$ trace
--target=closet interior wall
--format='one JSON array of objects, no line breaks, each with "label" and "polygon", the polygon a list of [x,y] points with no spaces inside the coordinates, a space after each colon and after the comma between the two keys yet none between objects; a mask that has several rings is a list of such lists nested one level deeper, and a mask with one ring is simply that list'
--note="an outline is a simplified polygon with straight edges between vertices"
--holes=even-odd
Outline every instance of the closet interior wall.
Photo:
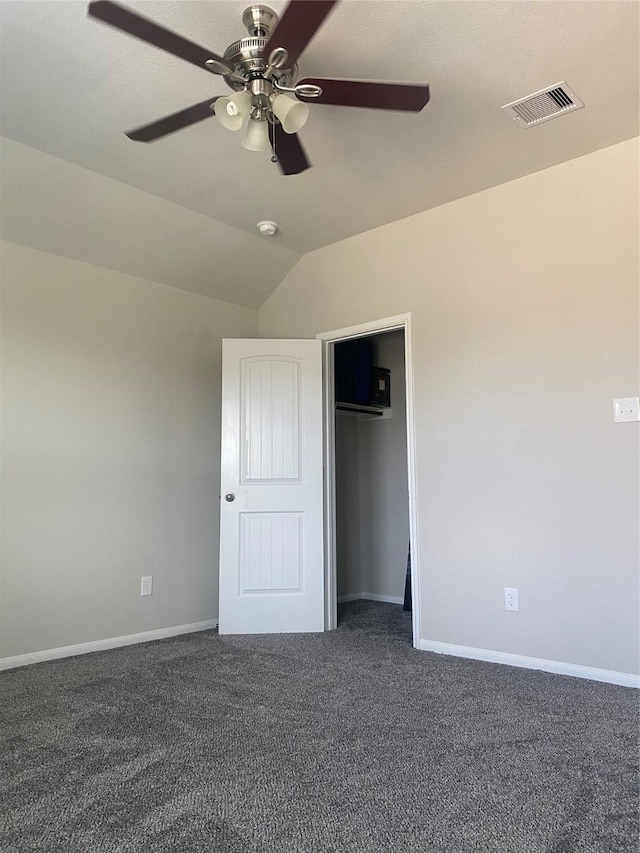
[{"label": "closet interior wall", "polygon": [[372,336],[376,366],[389,368],[391,372],[391,406],[393,413],[390,419],[359,420],[353,415],[336,414],[336,527],[338,600],[365,598],[401,603],[403,599],[409,538],[406,401],[404,351],[404,331],[398,330]]}]

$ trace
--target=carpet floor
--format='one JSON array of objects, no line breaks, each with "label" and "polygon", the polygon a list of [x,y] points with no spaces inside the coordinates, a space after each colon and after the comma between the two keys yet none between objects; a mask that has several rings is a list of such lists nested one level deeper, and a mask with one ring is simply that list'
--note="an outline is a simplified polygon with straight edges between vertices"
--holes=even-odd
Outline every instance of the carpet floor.
[{"label": "carpet floor", "polygon": [[0,850],[4,853],[307,853],[616,853],[638,850],[638,692],[627,688],[415,651],[410,644],[410,618],[397,606],[364,601],[343,606],[338,630],[327,634],[223,637],[211,631],[26,667],[1,674]]}]

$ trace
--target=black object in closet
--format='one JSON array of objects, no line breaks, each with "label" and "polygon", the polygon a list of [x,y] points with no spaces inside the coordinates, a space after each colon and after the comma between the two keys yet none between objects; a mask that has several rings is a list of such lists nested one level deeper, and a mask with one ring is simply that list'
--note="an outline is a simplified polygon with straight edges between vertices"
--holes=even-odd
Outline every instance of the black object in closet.
[{"label": "black object in closet", "polygon": [[373,350],[372,342],[364,338],[340,342],[335,345],[335,400],[339,402],[365,405],[369,403]]},{"label": "black object in closet", "polygon": [[412,611],[412,601],[411,578],[411,553],[409,545],[407,564],[403,609],[406,611]]}]

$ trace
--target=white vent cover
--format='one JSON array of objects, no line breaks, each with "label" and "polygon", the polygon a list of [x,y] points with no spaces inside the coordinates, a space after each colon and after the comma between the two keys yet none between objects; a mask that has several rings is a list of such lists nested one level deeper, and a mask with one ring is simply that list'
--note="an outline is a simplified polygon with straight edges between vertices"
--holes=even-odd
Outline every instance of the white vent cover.
[{"label": "white vent cover", "polygon": [[575,94],[565,82],[561,82],[503,106],[502,110],[524,129],[583,107],[583,103]]}]

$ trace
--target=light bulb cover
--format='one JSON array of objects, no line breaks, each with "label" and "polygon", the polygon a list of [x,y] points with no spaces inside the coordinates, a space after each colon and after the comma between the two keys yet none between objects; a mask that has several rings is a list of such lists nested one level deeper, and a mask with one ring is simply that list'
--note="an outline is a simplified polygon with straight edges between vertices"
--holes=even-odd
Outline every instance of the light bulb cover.
[{"label": "light bulb cover", "polygon": [[272,109],[274,114],[279,120],[284,131],[289,134],[295,133],[303,127],[308,117],[309,111],[307,104],[297,101],[282,94],[277,94],[272,101]]},{"label": "light bulb cover", "polygon": [[247,132],[241,144],[245,149],[253,151],[267,151],[271,150],[271,144],[268,131],[268,124],[266,120],[260,121],[250,117],[247,127]]},{"label": "light bulb cover", "polygon": [[251,107],[251,99],[247,92],[241,91],[229,97],[219,97],[216,101],[214,107],[215,114],[220,123],[227,129],[233,131],[238,131],[242,126],[245,117],[249,114]]}]

